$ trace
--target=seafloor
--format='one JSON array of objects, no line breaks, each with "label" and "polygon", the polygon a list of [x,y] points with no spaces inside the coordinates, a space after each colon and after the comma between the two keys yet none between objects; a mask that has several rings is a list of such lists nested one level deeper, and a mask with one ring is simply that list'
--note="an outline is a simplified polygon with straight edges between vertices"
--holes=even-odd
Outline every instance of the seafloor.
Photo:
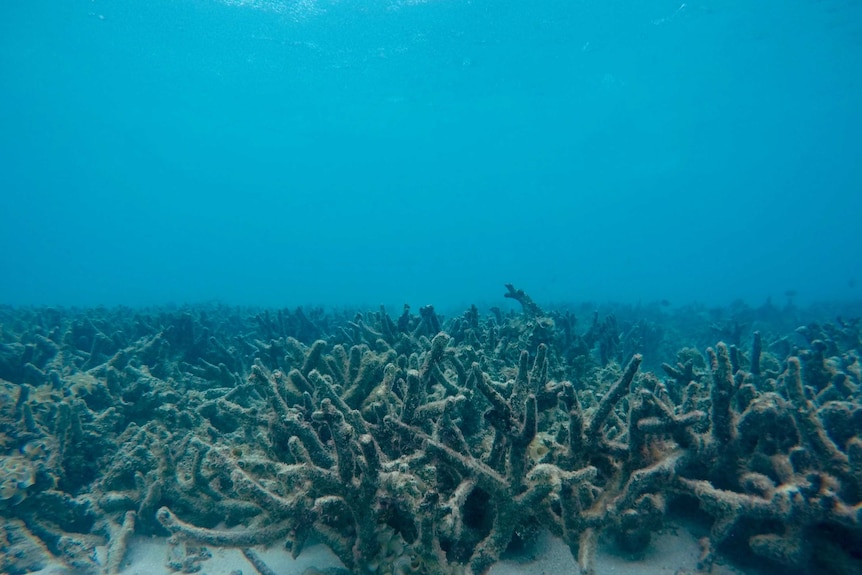
[{"label": "seafloor", "polygon": [[541,307],[523,292],[508,285],[505,296],[521,304],[515,311],[469,309],[457,317],[444,318],[430,306],[397,314],[306,309],[265,311],[219,305],[149,309],[0,308],[0,573],[23,574],[62,562],[71,574],[120,573],[132,537],[169,536],[165,562],[176,572],[201,570],[212,548],[238,548],[260,574],[275,573],[255,547],[271,543],[299,555],[306,546],[325,544],[351,573],[484,574],[508,552],[531,548],[549,532],[568,548],[582,574],[594,573],[597,548],[610,547],[635,560],[668,525],[690,525],[703,533],[696,571],[710,573],[719,559],[751,572],[862,574],[862,329],[858,307],[735,304],[729,307],[611,306]]}]

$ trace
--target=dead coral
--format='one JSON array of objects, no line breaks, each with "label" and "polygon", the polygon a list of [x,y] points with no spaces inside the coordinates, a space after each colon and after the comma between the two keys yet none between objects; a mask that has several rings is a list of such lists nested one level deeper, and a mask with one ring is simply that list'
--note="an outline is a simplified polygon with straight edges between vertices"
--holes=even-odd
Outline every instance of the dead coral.
[{"label": "dead coral", "polygon": [[[0,542],[6,553],[21,552],[21,561],[1,565],[8,572],[28,572],[56,556],[83,573],[116,573],[130,533],[170,533],[173,550],[167,562],[177,570],[193,571],[208,555],[201,545],[249,546],[285,541],[297,555],[311,536],[327,543],[350,570],[357,573],[485,573],[508,547],[527,544],[539,529],[548,529],[567,542],[583,573],[592,573],[595,547],[603,537],[634,554],[643,550],[675,504],[697,504],[712,530],[703,543],[702,569],[706,571],[729,541],[746,542],[732,549],[790,569],[858,573],[862,540],[862,410],[859,406],[859,321],[813,324],[792,338],[778,340],[755,331],[751,349],[742,346],[740,323],[734,324],[735,346],[718,345],[704,356],[690,347],[664,368],[666,379],[642,371],[642,355],[635,352],[624,366],[617,363],[622,351],[658,350],[657,316],[643,324],[604,313],[578,334],[574,314],[543,310],[522,291],[506,286],[524,313],[483,317],[476,306],[448,322],[430,306],[394,319],[384,310],[326,316],[320,310],[270,313],[221,307],[133,314],[122,310],[22,312],[21,319],[4,320],[0,356],[0,411],[0,513],[8,525]],[[93,549],[107,544],[107,561],[98,564]],[[788,357],[763,350],[787,349]]]}]

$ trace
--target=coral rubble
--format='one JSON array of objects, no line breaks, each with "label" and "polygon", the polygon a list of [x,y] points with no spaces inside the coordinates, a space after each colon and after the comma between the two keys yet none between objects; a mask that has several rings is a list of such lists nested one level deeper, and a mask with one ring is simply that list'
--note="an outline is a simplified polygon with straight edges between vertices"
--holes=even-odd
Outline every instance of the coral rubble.
[{"label": "coral rubble", "polygon": [[[83,573],[118,574],[131,533],[171,535],[170,567],[193,573],[207,557],[206,546],[238,546],[262,573],[268,569],[250,547],[279,542],[298,555],[310,540],[325,542],[352,573],[483,574],[509,549],[529,544],[541,530],[549,530],[568,544],[584,575],[592,572],[597,542],[605,539],[636,556],[671,514],[689,513],[709,527],[699,567],[705,573],[732,539],[739,559],[802,572],[818,569],[850,574],[862,570],[862,427],[859,321],[810,324],[788,335],[748,329],[733,319],[732,346],[720,342],[700,353],[695,342],[679,339],[677,357],[652,357],[671,345],[662,339],[692,322],[665,312],[593,314],[591,325],[580,334],[573,313],[546,310],[509,284],[505,296],[520,303],[520,313],[496,309],[484,318],[476,307],[448,321],[429,306],[393,319],[386,310],[350,315],[311,310],[259,312],[225,307],[178,310],[0,310],[0,573],[29,573],[56,559]],[[662,376],[646,370],[645,365],[662,366]]]}]

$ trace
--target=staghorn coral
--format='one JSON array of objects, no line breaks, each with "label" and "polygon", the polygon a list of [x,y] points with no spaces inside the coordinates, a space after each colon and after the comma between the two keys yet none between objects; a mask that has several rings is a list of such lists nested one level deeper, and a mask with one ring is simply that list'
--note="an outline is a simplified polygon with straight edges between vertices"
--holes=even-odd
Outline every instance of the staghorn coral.
[{"label": "staghorn coral", "polygon": [[[851,471],[848,454],[829,439],[813,403],[804,395],[799,358],[790,357],[779,385],[784,394],[753,391],[755,398],[734,409],[732,400],[745,389],[751,374],[740,371],[733,372],[728,348],[720,343],[715,351],[709,350],[712,370],[710,426],[707,432],[697,437],[693,447],[676,469],[675,491],[695,498],[713,520],[708,549],[715,549],[731,537],[747,539],[751,552],[770,561],[801,569],[810,564],[833,565],[834,558],[818,554],[818,544],[825,530],[837,537],[830,546],[819,547],[841,557],[848,573],[859,567],[859,559],[853,550],[853,542],[858,540],[862,519],[858,474]],[[847,442],[847,451],[852,453],[859,439],[855,437]],[[715,556],[708,551],[702,561],[706,569]]]},{"label": "staghorn coral", "polygon": [[[548,529],[568,544],[583,573],[592,573],[596,544],[606,538],[636,556],[671,513],[697,505],[710,528],[700,567],[706,572],[730,540],[747,543],[734,549],[771,565],[849,573],[859,569],[862,463],[858,322],[812,323],[791,341],[757,330],[750,350],[742,348],[742,326],[733,331],[736,346],[717,345],[704,356],[690,346],[664,367],[666,380],[642,370],[644,353],[654,353],[693,320],[648,310],[643,323],[630,308],[595,313],[585,333],[577,333],[574,313],[543,310],[522,291],[507,285],[507,296],[521,303],[523,314],[496,312],[485,318],[475,306],[448,322],[430,306],[394,319],[385,311],[328,315],[319,310],[265,312],[222,307],[176,310],[0,311],[0,378],[0,483],[7,498],[0,500],[0,512],[7,523],[0,546],[20,550],[21,561],[3,564],[4,571],[26,573],[56,557],[84,573],[117,573],[130,533],[170,534],[173,547],[167,563],[179,571],[194,571],[209,554],[201,545],[236,546],[264,568],[250,546],[283,541],[298,555],[310,537],[325,542],[354,573],[483,573],[510,547],[528,544],[539,529]],[[660,326],[665,336],[635,337],[631,326]],[[623,349],[633,353],[624,367],[614,363]],[[93,550],[107,545],[102,563]]]}]

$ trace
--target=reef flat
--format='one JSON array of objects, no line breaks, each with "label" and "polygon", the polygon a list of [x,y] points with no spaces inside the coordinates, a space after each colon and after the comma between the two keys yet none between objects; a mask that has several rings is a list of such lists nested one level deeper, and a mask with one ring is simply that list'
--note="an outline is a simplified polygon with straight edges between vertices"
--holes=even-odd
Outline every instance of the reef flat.
[{"label": "reef flat", "polygon": [[239,547],[259,574],[273,573],[253,547],[278,543],[297,556],[309,542],[324,542],[352,574],[484,574],[509,550],[527,547],[545,530],[565,542],[583,574],[591,574],[600,541],[636,558],[671,518],[681,516],[704,527],[698,571],[707,574],[723,554],[745,566],[796,572],[861,573],[862,565],[862,322],[819,310],[734,305],[726,309],[621,306],[586,314],[541,306],[510,284],[504,296],[521,304],[513,311],[471,309],[447,319],[429,306],[392,315],[385,310],[353,313],[307,309],[260,311],[218,305],[168,309],[0,309],[0,573],[24,574],[59,560],[74,574],[119,574],[131,535],[169,535],[168,565],[177,572],[193,573],[205,563],[209,547]]}]

